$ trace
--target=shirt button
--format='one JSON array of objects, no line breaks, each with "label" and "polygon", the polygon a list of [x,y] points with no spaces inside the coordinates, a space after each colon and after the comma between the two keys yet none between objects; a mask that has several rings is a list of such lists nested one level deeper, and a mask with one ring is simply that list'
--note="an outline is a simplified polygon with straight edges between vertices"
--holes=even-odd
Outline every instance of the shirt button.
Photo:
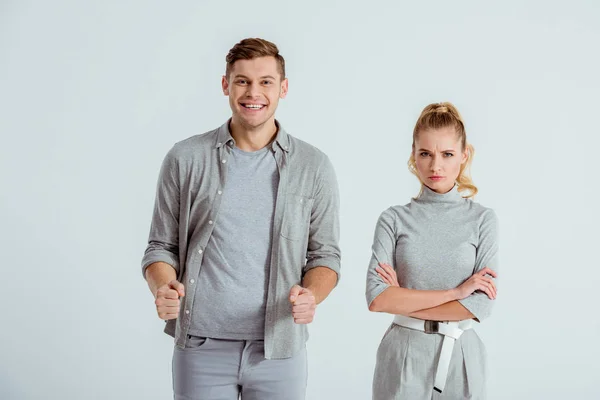
[{"label": "shirt button", "polygon": [[222,192],[221,190],[218,190],[218,193],[219,195],[223,193]]},{"label": "shirt button", "polygon": [[198,251],[199,254],[202,254],[203,252],[202,248],[201,250],[200,248]]},{"label": "shirt button", "polygon": [[185,314],[189,314],[191,312],[189,310],[185,310]]},{"label": "shirt button", "polygon": [[214,223],[212,222],[214,221],[210,220],[207,222],[212,225]]},{"label": "shirt button", "polygon": [[223,158],[222,163],[226,163],[226,160],[224,159]]},{"label": "shirt button", "polygon": [[221,146],[222,143],[220,142],[216,145]]},{"label": "shirt button", "polygon": [[192,284],[196,281],[194,279],[190,279],[190,283]]}]

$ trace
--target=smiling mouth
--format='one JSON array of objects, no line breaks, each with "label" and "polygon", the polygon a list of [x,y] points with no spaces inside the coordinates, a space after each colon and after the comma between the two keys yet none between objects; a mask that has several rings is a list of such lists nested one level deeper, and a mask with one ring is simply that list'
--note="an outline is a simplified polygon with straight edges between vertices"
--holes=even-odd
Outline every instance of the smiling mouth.
[{"label": "smiling mouth", "polygon": [[263,105],[264,104],[246,104],[240,103],[241,106],[247,109],[252,110],[260,110],[267,106]]}]

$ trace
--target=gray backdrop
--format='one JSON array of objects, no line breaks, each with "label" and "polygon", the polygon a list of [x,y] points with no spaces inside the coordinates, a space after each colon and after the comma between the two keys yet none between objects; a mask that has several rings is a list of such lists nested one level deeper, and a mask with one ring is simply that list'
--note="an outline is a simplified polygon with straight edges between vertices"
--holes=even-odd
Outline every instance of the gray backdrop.
[{"label": "gray backdrop", "polygon": [[418,190],[418,182],[406,169],[413,125],[426,103],[454,101],[466,120],[468,136],[476,149],[473,176],[481,191],[477,200],[496,210],[501,222],[501,285],[494,315],[478,329],[490,354],[489,399],[598,399],[598,333],[597,300],[598,264],[598,151],[600,6],[594,1],[505,1],[500,3],[429,1],[423,3],[390,1],[219,2],[197,1],[53,1],[0,0],[0,204],[2,291],[0,303],[0,399],[170,399],[172,339],[165,335],[138,265],[146,243],[158,170],[163,157],[174,142],[219,126],[231,113],[220,86],[225,54],[234,43],[247,36],[264,37],[277,43],[287,62],[291,90],[276,114],[289,132],[329,153],[338,174],[341,193],[343,275],[340,285],[318,311],[310,330],[308,399],[369,399],[377,345],[392,317],[367,312],[363,293],[373,231],[378,214],[390,205],[407,203]]}]

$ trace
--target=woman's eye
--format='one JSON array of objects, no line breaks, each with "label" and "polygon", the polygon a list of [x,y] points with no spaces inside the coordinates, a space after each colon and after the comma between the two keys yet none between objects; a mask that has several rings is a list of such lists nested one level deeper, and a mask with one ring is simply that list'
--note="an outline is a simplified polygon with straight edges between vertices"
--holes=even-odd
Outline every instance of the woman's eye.
[{"label": "woman's eye", "polygon": [[425,157],[429,155],[428,154],[427,152],[421,152],[420,155],[421,157]]},{"label": "woman's eye", "polygon": [[451,157],[455,154],[451,153],[447,153],[449,152],[443,154],[447,157]]}]

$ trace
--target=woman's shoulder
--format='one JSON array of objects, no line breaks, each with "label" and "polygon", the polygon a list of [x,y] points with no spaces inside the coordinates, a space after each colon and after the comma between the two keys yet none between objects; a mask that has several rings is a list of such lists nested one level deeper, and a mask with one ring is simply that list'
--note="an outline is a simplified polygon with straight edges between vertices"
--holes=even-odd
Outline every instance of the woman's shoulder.
[{"label": "woman's shoulder", "polygon": [[497,221],[497,214],[493,208],[482,205],[482,204],[471,199],[464,199],[469,212],[473,214],[478,220],[491,221]]}]

